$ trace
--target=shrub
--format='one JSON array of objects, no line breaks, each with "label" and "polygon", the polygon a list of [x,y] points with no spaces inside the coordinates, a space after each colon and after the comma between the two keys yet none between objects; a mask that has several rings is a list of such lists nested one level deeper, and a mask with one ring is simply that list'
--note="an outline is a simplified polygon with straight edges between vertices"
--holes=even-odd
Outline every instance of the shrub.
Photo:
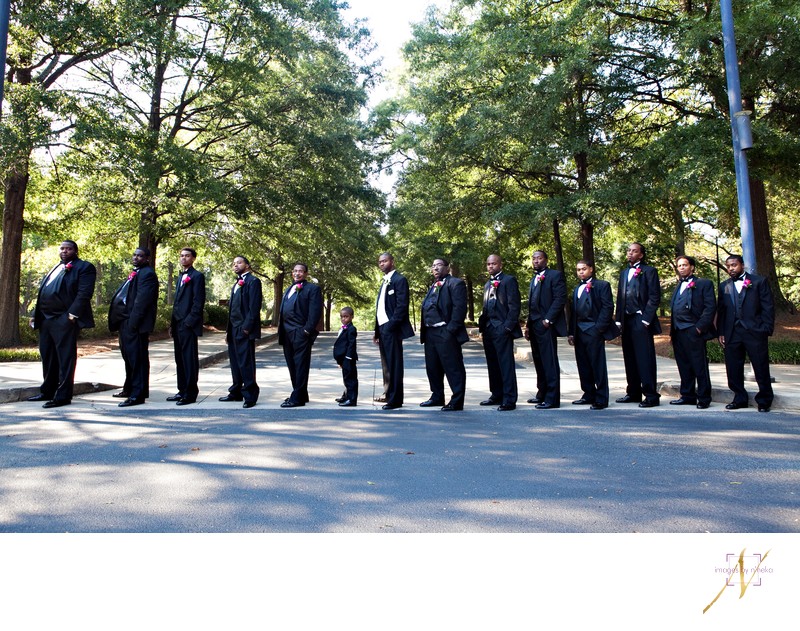
[{"label": "shrub", "polygon": [[210,304],[205,305],[205,323],[218,329],[222,330],[226,329],[228,320],[228,308],[224,306]]},{"label": "shrub", "polygon": [[42,361],[38,350],[34,349],[0,349],[0,362],[17,362]]}]

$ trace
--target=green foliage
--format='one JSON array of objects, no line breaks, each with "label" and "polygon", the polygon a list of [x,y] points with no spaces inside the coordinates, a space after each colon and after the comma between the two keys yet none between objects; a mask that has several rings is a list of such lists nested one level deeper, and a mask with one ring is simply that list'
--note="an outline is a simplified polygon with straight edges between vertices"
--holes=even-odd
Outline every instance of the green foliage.
[{"label": "green foliage", "polygon": [[227,307],[217,305],[207,304],[205,307],[204,323],[221,330],[225,330],[227,326],[229,312]]},{"label": "green foliage", "polygon": [[0,362],[33,362],[42,361],[38,350],[32,349],[16,349],[10,348],[8,349],[0,349]]}]

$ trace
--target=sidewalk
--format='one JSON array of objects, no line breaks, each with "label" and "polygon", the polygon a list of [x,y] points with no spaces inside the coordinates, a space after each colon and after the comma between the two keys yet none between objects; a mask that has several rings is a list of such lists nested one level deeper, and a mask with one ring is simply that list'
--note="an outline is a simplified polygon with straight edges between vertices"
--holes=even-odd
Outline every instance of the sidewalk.
[{"label": "sidewalk", "polygon": [[[76,370],[75,395],[121,388],[124,379],[124,365],[118,350],[79,357]],[[39,362],[0,363],[0,403],[16,402],[38,393],[42,377],[42,368]],[[772,407],[776,410],[800,411],[800,365],[773,365],[770,370],[774,380],[775,399]],[[174,388],[175,372],[172,339],[164,339],[150,343],[151,384],[164,384],[167,391]],[[572,348],[563,337],[559,342],[559,356],[562,373],[562,403],[567,402],[568,392],[580,392],[577,369]],[[227,361],[227,349],[224,333],[206,333],[198,340],[201,368]],[[624,394],[626,382],[621,347],[613,343],[606,346],[612,404],[615,398]],[[658,378],[661,384],[660,391],[665,401],[679,396],[679,375],[674,360],[658,356]],[[711,364],[710,369],[713,388],[713,402],[724,404],[730,402],[732,396],[726,385],[725,368],[723,364]],[[530,350],[526,340],[518,340],[517,345],[517,358],[519,362],[530,362]],[[276,344],[277,336],[273,330],[267,330],[257,346]],[[750,370],[746,368],[747,387],[752,397],[757,388]],[[406,379],[424,379],[424,371],[407,371]],[[521,384],[521,394],[526,391]]]}]

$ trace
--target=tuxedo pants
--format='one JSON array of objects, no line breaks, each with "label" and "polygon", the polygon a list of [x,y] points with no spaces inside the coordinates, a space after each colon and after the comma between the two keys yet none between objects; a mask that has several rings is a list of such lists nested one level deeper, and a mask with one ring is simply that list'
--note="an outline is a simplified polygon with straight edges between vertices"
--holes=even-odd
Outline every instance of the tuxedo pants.
[{"label": "tuxedo pants", "polygon": [[435,401],[445,401],[444,390],[444,381],[445,375],[452,393],[449,403],[454,408],[463,408],[465,396],[466,380],[466,373],[461,345],[451,333],[444,327],[427,327],[426,332],[426,338],[424,346],[426,370],[432,395],[431,399]]},{"label": "tuxedo pants", "polygon": [[308,388],[312,349],[315,338],[305,334],[302,328],[291,329],[286,327],[283,347],[284,355],[290,375],[293,390],[288,400],[293,403],[303,405],[309,401]]},{"label": "tuxedo pants", "polygon": [[403,404],[404,396],[404,375],[403,342],[402,337],[399,331],[393,332],[389,330],[389,325],[385,324],[379,327],[379,348],[383,372],[384,384],[384,391],[387,405],[394,406],[399,406]]},{"label": "tuxedo pants", "polygon": [[79,327],[76,321],[69,320],[67,312],[56,317],[42,320],[39,332],[39,348],[43,366],[43,382],[40,388],[40,393],[48,399],[58,401],[70,401],[73,395],[74,375],[77,359],[77,341],[79,333]]},{"label": "tuxedo pants", "polygon": [[640,314],[626,314],[622,332],[622,346],[627,385],[626,393],[633,399],[644,399],[648,401],[658,402],[660,395],[657,391],[656,358],[653,333],[642,322]]},{"label": "tuxedo pants", "polygon": [[174,355],[176,364],[177,382],[178,393],[187,401],[196,401],[199,391],[198,387],[199,371],[198,344],[198,337],[193,330],[184,326],[182,322],[173,320],[171,326],[174,348]]},{"label": "tuxedo pants", "polygon": [[576,328],[574,339],[574,348],[580,383],[584,398],[600,406],[607,406],[609,399],[608,373],[605,346],[605,339],[595,326],[586,330]]},{"label": "tuxedo pants", "polygon": [[542,320],[533,321],[533,334],[529,334],[533,360],[537,374],[537,399],[555,406],[560,405],[560,368],[557,350],[557,334],[553,326],[545,327]]},{"label": "tuxedo pants", "polygon": [[245,334],[240,326],[234,326],[229,334],[228,349],[233,384],[229,387],[229,393],[236,398],[242,397],[245,402],[256,403],[259,397],[260,389],[256,381],[255,341]]},{"label": "tuxedo pants", "polygon": [[345,389],[344,398],[354,403],[357,402],[358,396],[358,379],[357,362],[346,358],[341,363],[343,381]]},{"label": "tuxedo pants", "polygon": [[149,397],[149,375],[150,371],[149,356],[149,332],[141,332],[130,326],[127,319],[120,324],[119,335],[120,350],[125,364],[126,378],[122,390],[129,398],[141,401]]},{"label": "tuxedo pants", "polygon": [[749,332],[737,326],[730,337],[725,340],[724,356],[725,360],[728,385],[734,395],[733,403],[742,404],[748,403],[748,394],[745,388],[744,378],[745,353],[749,357],[759,390],[754,398],[759,407],[771,407],[774,398],[769,367],[768,342],[768,336]]},{"label": "tuxedo pants", "polygon": [[712,389],[709,370],[706,341],[697,334],[696,328],[693,326],[686,329],[672,328],[672,342],[674,354],[680,377],[680,394],[683,399],[706,405],[711,403]]},{"label": "tuxedo pants", "polygon": [[518,397],[516,369],[514,351],[514,336],[502,326],[489,323],[483,333],[483,345],[487,364],[491,397],[495,401],[504,405],[515,405]]}]

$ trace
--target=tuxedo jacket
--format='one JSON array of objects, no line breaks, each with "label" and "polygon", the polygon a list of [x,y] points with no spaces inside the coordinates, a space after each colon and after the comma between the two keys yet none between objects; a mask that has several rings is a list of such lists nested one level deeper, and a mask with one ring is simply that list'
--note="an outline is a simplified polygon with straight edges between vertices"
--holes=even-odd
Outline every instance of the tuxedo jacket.
[{"label": "tuxedo jacket", "polygon": [[335,361],[340,364],[348,357],[353,361],[358,361],[357,350],[357,328],[351,323],[346,329],[342,329],[334,344],[333,351],[333,356]]},{"label": "tuxedo jacket", "polygon": [[[425,300],[432,296],[442,320],[446,323],[445,327],[461,345],[470,339],[465,326],[465,320],[467,312],[467,294],[465,282],[461,279],[448,275],[444,279],[441,287],[435,292],[433,284],[427,293]],[[425,343],[425,332],[426,328],[423,324],[420,328],[420,342]]]},{"label": "tuxedo jacket", "polygon": [[[203,330],[203,311],[206,299],[205,276],[191,266],[187,271],[188,276],[178,275],[177,284],[172,314],[172,319],[180,326],[190,329],[198,336],[202,336]],[[181,278],[189,278],[188,282],[181,282]]]},{"label": "tuxedo jacket", "polygon": [[750,280],[750,285],[742,290],[743,295],[739,296],[732,279],[727,280],[720,284],[718,296],[717,311],[717,327],[719,335],[729,338],[733,332],[736,319],[736,304],[737,298],[741,299],[741,323],[747,331],[771,337],[774,329],[775,313],[773,297],[766,278],[755,274],[746,273],[745,278]]},{"label": "tuxedo jacket", "polygon": [[700,339],[709,340],[717,336],[714,326],[714,317],[716,310],[716,303],[712,281],[693,276],[694,287],[685,289],[681,296],[680,292],[681,282],[676,287],[671,299],[671,318],[670,335],[673,335],[678,326],[680,316],[687,317],[693,324],[693,328],[700,330]]},{"label": "tuxedo jacket", "polygon": [[[517,279],[513,276],[500,272],[496,278],[500,283],[495,289],[496,302],[495,307],[496,312],[503,320],[503,325],[505,329],[511,332],[514,338],[521,338],[523,334],[519,322],[521,307],[521,298]],[[479,330],[482,334],[487,329],[489,322],[489,315],[487,308],[490,293],[493,287],[491,278],[484,286],[483,309],[479,319]]]},{"label": "tuxedo jacket", "polygon": [[640,264],[641,273],[633,277],[629,283],[628,279],[629,267],[625,267],[620,274],[618,287],[615,319],[624,325],[626,312],[626,293],[630,284],[630,289],[637,297],[642,312],[641,319],[649,323],[648,328],[652,334],[661,334],[661,328],[657,313],[661,298],[661,290],[657,270],[652,266]]},{"label": "tuxedo jacket", "polygon": [[555,330],[557,335],[562,337],[567,335],[567,325],[564,310],[567,298],[567,291],[565,279],[563,273],[557,269],[547,268],[543,271],[544,277],[535,292],[534,281],[540,273],[536,273],[530,283],[528,299],[528,328],[532,330],[532,314],[538,311],[543,314],[541,319],[547,319]]},{"label": "tuxedo jacket", "polygon": [[[322,317],[323,305],[322,293],[318,285],[307,280],[305,280],[302,288],[293,298],[295,311],[304,323],[301,328],[309,334],[311,341],[318,336],[318,326]],[[278,331],[278,344],[283,345],[286,338],[286,332],[285,311],[287,307],[287,299],[292,288],[297,283],[292,283],[284,293],[281,303]]]},{"label": "tuxedo jacket", "polygon": [[[122,319],[127,320],[131,328],[141,333],[148,333],[153,331],[156,319],[158,293],[159,289],[157,276],[153,268],[149,265],[138,268],[134,277],[130,280],[127,291],[126,304]],[[125,286],[126,280],[116,291],[112,300],[112,306],[109,311],[109,330],[114,331],[119,329],[119,322],[112,321],[111,311],[119,293]]]},{"label": "tuxedo jacket", "polygon": [[[386,324],[390,332],[395,333],[399,332],[403,339],[411,338],[414,334],[409,317],[409,285],[407,279],[396,270],[392,275],[384,297],[384,307],[389,320]],[[379,326],[376,315],[375,322],[375,337],[379,335]],[[380,300],[380,289],[376,301]]]},{"label": "tuxedo jacket", "polygon": [[[248,331],[248,339],[252,340],[259,339],[261,335],[262,283],[251,271],[243,275],[244,284],[239,287],[241,306],[244,320],[241,328]],[[233,328],[229,317],[226,332],[226,339],[229,344],[232,340]],[[238,278],[231,290],[231,297],[229,303],[229,310],[234,298],[234,292],[238,284]]]},{"label": "tuxedo jacket", "polygon": [[[61,273],[62,279],[56,279],[53,283],[60,283],[57,289],[57,295],[64,307],[63,313],[69,313],[77,316],[77,321],[79,328],[91,328],[95,326],[91,304],[91,299],[94,293],[96,277],[96,269],[91,263],[75,258],[69,271],[65,270]],[[38,299],[34,312],[34,329],[39,329],[44,317]],[[40,282],[39,297],[45,283],[47,276]]]},{"label": "tuxedo jacket", "polygon": [[613,319],[614,305],[610,282],[598,279],[591,279],[591,289],[585,289],[579,299],[577,286],[572,295],[572,306],[569,325],[569,335],[574,336],[577,329],[584,328],[586,319],[592,320],[589,328],[595,327],[603,335],[604,340],[612,340],[619,336],[620,332]]}]

